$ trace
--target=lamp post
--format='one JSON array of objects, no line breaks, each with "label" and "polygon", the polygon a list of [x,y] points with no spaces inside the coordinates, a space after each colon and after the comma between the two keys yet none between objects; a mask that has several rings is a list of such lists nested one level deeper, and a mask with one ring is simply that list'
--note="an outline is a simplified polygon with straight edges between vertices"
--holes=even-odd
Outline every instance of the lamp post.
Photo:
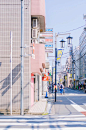
[{"label": "lamp post", "polygon": [[[56,83],[57,79],[57,36],[58,36],[55,32],[55,103],[56,101],[56,89],[57,81]],[[61,48],[65,47],[64,46],[65,41],[63,39],[59,42],[61,42]]]},{"label": "lamp post", "polygon": [[57,68],[57,37],[56,39],[57,35],[55,32],[55,103],[56,101],[56,84],[57,74],[56,76]]},{"label": "lamp post", "polygon": [[[56,101],[56,88],[57,82],[56,84],[57,74],[57,37],[60,35],[66,35],[71,33],[59,34],[57,35],[55,32],[55,103]],[[61,48],[64,48],[65,45],[65,41],[63,39],[59,42],[61,42]],[[68,45],[72,45],[71,44],[72,37],[68,36],[70,37],[67,37],[68,43]]]},{"label": "lamp post", "polygon": [[74,89],[74,61],[73,50],[73,46],[72,41],[73,37],[69,36],[67,38],[68,46],[72,47],[71,48],[71,52],[72,60],[72,75],[73,87]]},{"label": "lamp post", "polygon": [[[53,66],[52,67],[52,94],[53,92]],[[53,65],[53,63],[51,64]]]}]

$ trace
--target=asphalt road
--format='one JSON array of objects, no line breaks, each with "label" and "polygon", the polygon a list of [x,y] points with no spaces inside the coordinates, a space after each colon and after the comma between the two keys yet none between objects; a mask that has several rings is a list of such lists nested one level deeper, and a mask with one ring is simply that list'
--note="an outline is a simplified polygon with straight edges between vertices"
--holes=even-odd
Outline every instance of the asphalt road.
[{"label": "asphalt road", "polygon": [[55,97],[55,93],[51,94],[48,100],[50,104],[49,105],[49,114],[47,115],[42,115],[34,116],[36,115],[30,116],[0,116],[0,130],[28,130],[26,129],[33,130],[67,130],[86,130],[86,94],[82,91],[65,88],[65,94],[61,95],[60,95],[59,90],[58,88],[57,94],[57,98],[56,103],[54,99]]},{"label": "asphalt road", "polygon": [[82,91],[77,90],[73,90],[68,88],[65,88],[65,93],[62,95],[61,96],[58,88],[56,102],[55,101],[55,94],[52,95],[53,104],[51,112],[53,115],[58,115],[56,116],[63,115],[81,115],[83,112],[85,115],[86,109],[86,93],[83,92],[85,91],[80,90]]}]

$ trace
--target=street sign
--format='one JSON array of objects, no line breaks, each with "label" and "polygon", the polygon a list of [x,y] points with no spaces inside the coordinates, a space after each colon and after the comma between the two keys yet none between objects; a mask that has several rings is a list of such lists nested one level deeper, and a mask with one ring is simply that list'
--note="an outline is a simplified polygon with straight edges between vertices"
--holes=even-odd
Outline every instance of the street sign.
[{"label": "street sign", "polygon": [[53,47],[53,44],[46,44],[45,47]]},{"label": "street sign", "polygon": [[46,30],[44,31],[49,32],[53,32],[53,28],[46,28]]},{"label": "street sign", "polygon": [[40,33],[40,37],[53,37],[53,34],[49,33]]},{"label": "street sign", "polygon": [[53,53],[53,49],[46,49],[45,52],[49,53]]},{"label": "street sign", "polygon": [[32,53],[32,58],[35,59],[35,55],[33,54]]},{"label": "street sign", "polygon": [[45,75],[44,76],[43,78],[42,76],[42,81],[49,81],[49,77]]},{"label": "street sign", "polygon": [[42,43],[51,42],[52,44],[53,40],[54,39],[40,39],[41,44]]}]

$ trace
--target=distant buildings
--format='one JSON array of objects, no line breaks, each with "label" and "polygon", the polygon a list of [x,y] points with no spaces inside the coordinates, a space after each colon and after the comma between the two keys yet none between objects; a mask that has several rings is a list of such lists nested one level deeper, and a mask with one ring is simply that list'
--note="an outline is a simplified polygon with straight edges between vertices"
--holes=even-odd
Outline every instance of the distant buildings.
[{"label": "distant buildings", "polygon": [[86,28],[84,28],[84,30],[81,35],[79,39],[79,69],[80,67],[79,74],[79,80],[82,82],[86,82]]},{"label": "distant buildings", "polygon": [[[74,49],[72,54],[70,55],[73,55],[73,61],[71,56],[69,59],[70,59],[70,62],[67,58],[66,64],[67,70],[66,68],[67,75],[66,73],[68,83],[67,84],[68,88],[70,84],[71,88],[72,86],[73,88],[73,84],[71,84],[71,83],[75,82],[74,83],[75,88],[78,88],[79,83],[82,83],[82,86],[85,82],[86,84],[86,28],[84,28],[84,30],[79,38],[79,46]],[[73,82],[72,73],[74,70],[74,80]],[[72,65],[74,62],[74,68],[73,70]],[[72,81],[69,80],[70,78],[71,80]],[[68,70],[69,68],[69,72]],[[69,75],[71,76],[68,76]]]}]

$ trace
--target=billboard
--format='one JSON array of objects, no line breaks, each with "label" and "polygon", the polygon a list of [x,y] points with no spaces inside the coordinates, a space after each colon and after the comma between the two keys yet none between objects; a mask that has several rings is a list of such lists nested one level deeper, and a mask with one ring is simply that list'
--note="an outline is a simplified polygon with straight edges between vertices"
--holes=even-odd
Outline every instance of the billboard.
[{"label": "billboard", "polygon": [[44,43],[51,42],[52,44],[53,40],[54,39],[43,39],[43,38],[39,40],[41,43]]}]

